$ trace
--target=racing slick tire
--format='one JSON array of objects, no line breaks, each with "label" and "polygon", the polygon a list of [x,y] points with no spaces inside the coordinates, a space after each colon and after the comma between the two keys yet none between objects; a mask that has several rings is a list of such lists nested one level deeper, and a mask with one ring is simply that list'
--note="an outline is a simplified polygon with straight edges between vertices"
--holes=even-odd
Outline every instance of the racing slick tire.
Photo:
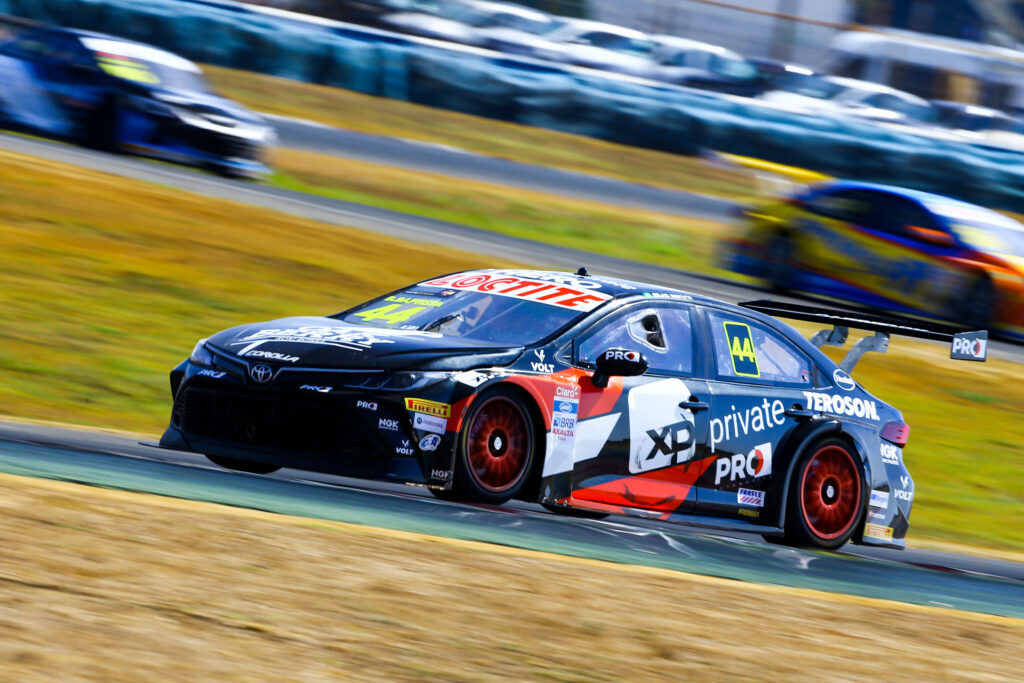
[{"label": "racing slick tire", "polygon": [[785,293],[791,290],[793,285],[794,249],[793,239],[784,233],[780,233],[775,235],[767,245],[765,263],[762,276],[772,291],[779,293]]},{"label": "racing slick tire", "polygon": [[101,151],[116,153],[120,151],[118,136],[120,113],[120,105],[117,97],[107,97],[89,116],[84,129],[82,144],[86,147]]},{"label": "racing slick tire", "polygon": [[859,458],[848,442],[833,436],[814,442],[797,464],[790,482],[787,503],[784,542],[789,545],[829,550],[838,548],[847,542],[859,527],[865,510],[864,499],[865,487]]},{"label": "racing slick tire", "polygon": [[280,466],[220,456],[205,454],[206,458],[215,464],[225,469],[253,474],[270,474],[282,468]]},{"label": "racing slick tire", "polygon": [[534,424],[529,410],[516,392],[499,387],[482,394],[470,408],[459,437],[452,492],[453,498],[481,503],[500,504],[518,496],[529,481],[533,464],[536,440]]}]

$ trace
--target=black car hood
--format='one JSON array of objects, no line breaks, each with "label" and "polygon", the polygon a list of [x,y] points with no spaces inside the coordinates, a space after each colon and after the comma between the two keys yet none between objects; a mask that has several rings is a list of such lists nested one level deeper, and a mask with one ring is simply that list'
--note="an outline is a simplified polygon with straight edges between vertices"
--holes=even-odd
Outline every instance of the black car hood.
[{"label": "black car hood", "polygon": [[523,351],[523,347],[509,347],[414,330],[395,330],[350,324],[328,317],[292,317],[228,329],[210,338],[208,344],[218,350],[243,359],[247,362],[265,362],[277,366],[343,369],[422,369],[457,370],[512,363]]}]

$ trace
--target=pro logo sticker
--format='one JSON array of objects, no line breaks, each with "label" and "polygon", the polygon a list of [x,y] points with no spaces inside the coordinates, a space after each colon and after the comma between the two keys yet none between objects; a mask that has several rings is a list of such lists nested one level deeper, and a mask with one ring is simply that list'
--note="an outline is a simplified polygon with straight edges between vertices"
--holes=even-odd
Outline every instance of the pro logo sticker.
[{"label": "pro logo sticker", "polygon": [[750,327],[746,323],[732,322],[723,322],[734,371],[736,375],[746,377],[759,377],[760,375]]}]

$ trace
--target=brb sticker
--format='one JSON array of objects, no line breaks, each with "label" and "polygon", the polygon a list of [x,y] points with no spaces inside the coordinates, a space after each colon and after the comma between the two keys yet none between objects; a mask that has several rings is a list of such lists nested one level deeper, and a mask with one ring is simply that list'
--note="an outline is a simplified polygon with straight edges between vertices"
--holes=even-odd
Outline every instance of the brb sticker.
[{"label": "brb sticker", "polygon": [[723,322],[734,371],[736,375],[746,377],[759,377],[760,375],[752,338],[751,330],[748,324],[736,322]]}]

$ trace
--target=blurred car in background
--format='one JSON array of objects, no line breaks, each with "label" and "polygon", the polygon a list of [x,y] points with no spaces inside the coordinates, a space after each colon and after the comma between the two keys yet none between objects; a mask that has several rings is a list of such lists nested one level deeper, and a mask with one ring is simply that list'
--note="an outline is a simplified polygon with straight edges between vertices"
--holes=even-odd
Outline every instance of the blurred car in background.
[{"label": "blurred car in background", "polygon": [[1024,122],[996,109],[958,102],[942,101],[932,101],[931,105],[935,113],[934,124],[942,129],[951,131],[960,137],[975,143],[1020,150],[1024,150]]},{"label": "blurred car in background", "polygon": [[550,33],[524,40],[522,53],[541,59],[647,78],[651,71],[651,57],[656,45],[646,33],[614,25],[586,20],[566,19],[564,25]]},{"label": "blurred car in background", "polygon": [[720,46],[674,36],[656,35],[651,37],[657,46],[652,54],[653,66],[651,78],[675,84],[743,96],[755,96],[760,90],[759,72],[753,64],[736,52]]},{"label": "blurred car in background", "polygon": [[724,268],[762,279],[776,290],[816,293],[876,307],[953,321],[975,329],[992,328],[1014,336],[1024,337],[1024,225],[991,210],[938,195],[889,186],[831,180],[744,210],[741,236],[723,243]]},{"label": "blurred car in background", "polygon": [[[560,26],[562,22],[547,13],[512,3],[483,0],[450,0],[416,11],[395,13],[380,17],[380,25],[385,28],[403,33],[444,40],[504,51],[517,52],[516,48],[531,37],[549,32]],[[502,49],[507,45],[509,50]]]},{"label": "blurred car in background", "polygon": [[790,110],[813,113],[850,115],[879,122],[918,125],[930,122],[935,116],[928,101],[909,93],[873,82],[841,77],[805,74],[803,78],[791,80],[785,89],[771,90],[760,95],[763,100]]},{"label": "blurred car in background", "polygon": [[52,27],[27,28],[0,44],[0,125],[73,141],[109,151],[123,151],[206,167],[226,175],[249,176],[267,171],[263,161],[267,147],[276,140],[273,128],[253,112],[213,93],[197,65],[172,53],[151,46],[103,34]]}]

